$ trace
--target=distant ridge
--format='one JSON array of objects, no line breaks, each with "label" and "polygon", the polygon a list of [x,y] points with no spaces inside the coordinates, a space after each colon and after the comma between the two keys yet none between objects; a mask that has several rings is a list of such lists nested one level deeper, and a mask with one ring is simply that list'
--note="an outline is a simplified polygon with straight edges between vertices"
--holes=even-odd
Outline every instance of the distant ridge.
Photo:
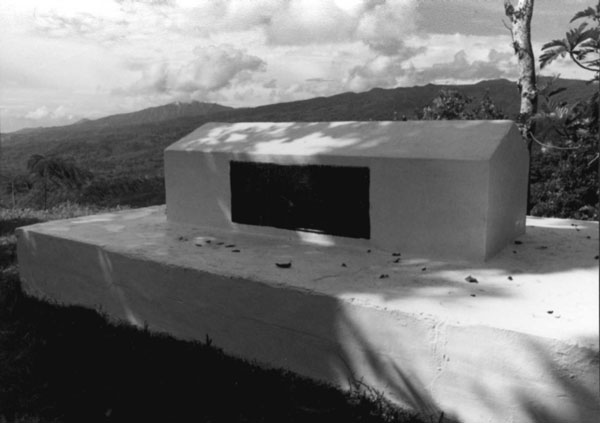
[{"label": "distant ridge", "polygon": [[[45,133],[64,133],[69,131],[117,129],[147,124],[155,126],[167,121],[196,120],[201,124],[210,115],[210,120],[231,121],[328,121],[351,120],[391,120],[403,118],[414,119],[416,111],[429,104],[442,89],[455,89],[477,101],[488,91],[495,105],[511,118],[515,118],[519,109],[519,96],[516,83],[506,79],[485,80],[474,84],[456,85],[445,85],[429,84],[421,86],[401,87],[389,89],[375,88],[362,93],[347,92],[327,97],[319,97],[303,100],[252,107],[234,108],[214,103],[207,103],[195,101],[188,103],[177,102],[128,113],[113,115],[93,120],[83,119],[73,124],[65,126],[26,128],[13,132],[2,134],[6,141],[26,135],[35,135]],[[554,86],[568,88],[557,96],[558,101],[586,98],[595,89],[581,80],[559,79]],[[540,77],[537,84],[542,84],[552,78],[547,77]]]},{"label": "distant ridge", "polygon": [[[505,79],[480,81],[476,84],[456,85],[446,85],[428,84],[423,86],[403,87],[388,89],[374,88],[369,91],[360,93],[348,92],[326,97],[321,97],[291,102],[274,104],[244,109],[240,108],[232,111],[221,113],[214,117],[222,120],[241,121],[318,121],[363,120],[391,120],[400,119],[404,116],[409,120],[415,118],[416,111],[431,103],[443,88],[456,90],[472,98],[477,103],[487,91],[496,106],[512,119],[516,118],[520,105],[520,99],[516,83]],[[556,100],[569,102],[589,96],[594,89],[581,80],[558,79],[554,87],[564,87],[568,89],[557,95]],[[538,80],[544,84],[549,78],[542,77]]]},{"label": "distant ridge", "polygon": [[15,131],[10,134],[26,134],[39,131],[42,130],[49,128],[47,127],[27,127]]},{"label": "distant ridge", "polygon": [[[516,83],[501,78],[467,85],[430,85],[387,89],[375,88],[369,91],[360,93],[347,92],[332,96],[246,108],[233,108],[215,104],[195,102],[191,103],[174,103],[129,113],[110,116],[95,120],[84,120],[72,125],[22,130],[17,132],[2,134],[2,153],[0,167],[6,175],[15,175],[25,171],[27,159],[33,154],[52,155],[67,157],[98,175],[108,175],[128,178],[134,175],[162,175],[163,151],[168,146],[206,122],[245,122],[370,121],[415,119],[416,112],[429,105],[442,89],[454,89],[472,98],[475,106],[487,91],[495,105],[511,119],[516,119],[519,109],[519,95]],[[568,88],[554,97],[557,102],[566,101],[570,103],[589,97],[598,88],[583,81],[560,79],[554,84],[555,88]]]},{"label": "distant ridge", "polygon": [[229,110],[233,110],[233,108],[213,103],[207,103],[195,101],[189,103],[177,102],[155,107],[147,108],[139,111],[108,116],[103,118],[93,120],[87,119],[83,119],[70,126],[86,127],[86,129],[97,128],[105,128],[109,127],[116,128],[125,126],[138,125],[148,123],[155,123],[184,117],[199,116]]}]

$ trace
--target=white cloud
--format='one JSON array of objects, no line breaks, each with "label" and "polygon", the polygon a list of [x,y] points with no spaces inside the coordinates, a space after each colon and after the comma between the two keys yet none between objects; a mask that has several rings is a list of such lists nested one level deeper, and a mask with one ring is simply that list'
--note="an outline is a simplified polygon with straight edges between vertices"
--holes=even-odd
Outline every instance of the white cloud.
[{"label": "white cloud", "polygon": [[36,120],[51,120],[70,121],[75,119],[75,115],[69,112],[67,108],[63,105],[58,106],[53,111],[44,105],[32,111],[27,112],[23,117],[27,119]]},{"label": "white cloud", "polygon": [[173,23],[171,17],[179,15],[189,18],[184,11],[173,8],[174,3],[170,1],[153,0],[77,1],[62,1],[53,0],[45,2],[40,2],[35,4],[31,21],[33,31],[45,37],[60,39],[77,39],[109,47],[135,44],[140,40],[150,40],[161,34],[166,34],[172,29]]},{"label": "white cloud", "polygon": [[284,7],[280,7],[272,11],[268,19],[264,19],[264,30],[269,44],[280,45],[296,45],[334,43],[347,43],[357,41],[361,41],[375,49],[382,48],[389,48],[390,44],[411,32],[414,28],[414,20],[415,2],[411,0],[398,0],[380,1],[366,0],[349,2],[338,0],[292,0]]},{"label": "white cloud", "polygon": [[35,3],[31,22],[35,31],[45,36],[58,38],[79,37],[119,38],[123,31],[117,27],[125,27],[128,23],[119,19],[121,14],[118,5],[113,2],[107,2],[101,3],[97,2],[57,1]]},{"label": "white cloud", "polygon": [[70,113],[66,107],[62,105],[59,105],[52,113],[52,117],[56,119],[63,119],[65,118],[69,120],[72,120],[76,117],[71,113]]},{"label": "white cloud", "polygon": [[[89,13],[80,13],[73,16],[66,16],[53,13],[41,13],[36,15],[35,21],[36,29],[46,35],[51,37],[62,38],[74,35],[85,37],[104,31],[110,23],[107,19],[102,18]],[[116,33],[115,29],[110,27],[110,32]]]},{"label": "white cloud", "polygon": [[267,45],[295,46],[362,41],[376,49],[380,48],[389,49],[395,39],[413,32],[417,2],[412,0],[290,0],[285,2],[278,0],[223,0],[199,2],[195,1],[129,1],[116,1],[110,7],[90,9],[87,2],[80,2],[79,6],[57,8],[47,7],[38,11],[36,23],[38,29],[52,36],[65,36],[74,35],[96,39],[103,42],[110,41],[130,42],[133,36],[137,38],[146,38],[158,33],[178,33],[197,36],[211,39],[220,34],[246,32],[261,33]]},{"label": "white cloud", "polygon": [[142,4],[152,6],[172,6],[176,4],[176,0],[113,0],[117,3],[121,5],[125,5],[130,4],[128,5]]},{"label": "white cloud", "polygon": [[67,125],[74,123],[84,117],[73,112],[73,109],[64,105],[49,103],[42,106],[36,107],[18,106],[0,107],[1,125],[1,130],[3,133],[10,132],[26,127],[41,127]]},{"label": "white cloud", "polygon": [[161,62],[150,65],[142,70],[142,74],[138,81],[128,87],[115,90],[115,94],[140,95],[165,95],[180,98],[185,95],[193,98],[202,97],[235,84],[243,84],[251,80],[254,73],[264,71],[265,67],[265,62],[257,56],[250,55],[241,50],[228,45],[218,46],[199,46],[194,49],[192,59],[183,64],[168,62]]},{"label": "white cloud", "polygon": [[444,82],[448,81],[457,82],[472,82],[483,80],[501,78],[512,78],[517,76],[517,70],[513,63],[513,55],[500,53],[493,49],[489,50],[487,60],[469,60],[468,56],[465,50],[458,51],[454,56],[453,60],[449,62],[435,63],[429,67],[418,70],[411,70],[411,79],[415,84],[419,84],[433,82]]},{"label": "white cloud", "polygon": [[346,79],[345,84],[347,88],[353,91],[364,91],[375,87],[386,88],[395,87],[398,83],[399,79],[405,74],[405,69],[409,60],[418,55],[426,52],[426,47],[408,47],[400,40],[399,42],[389,43],[379,45],[376,49],[378,53],[363,64],[355,67],[350,70]]},{"label": "white cloud", "polygon": [[268,43],[278,45],[293,45],[316,44],[351,40],[358,23],[358,16],[337,7],[334,2],[314,0],[293,0],[277,10],[271,15],[265,28]]},{"label": "white cloud", "polygon": [[402,74],[403,61],[384,55],[378,55],[363,65],[353,68],[349,73],[346,85],[351,90],[357,92],[364,91],[374,87],[382,87],[387,88],[395,86],[397,78]]},{"label": "white cloud", "polygon": [[404,47],[404,40],[416,32],[415,22],[416,8],[416,2],[408,0],[402,1],[391,1],[377,4],[365,14],[361,16],[357,30],[357,38],[363,41],[378,53],[388,55],[397,55]]},{"label": "white cloud", "polygon": [[178,73],[175,85],[175,89],[187,91],[190,90],[203,90],[214,91],[229,85],[233,80],[243,81],[248,79],[253,72],[264,70],[266,63],[258,57],[247,54],[243,51],[230,46],[225,45],[223,46],[196,47],[194,50],[195,56],[195,60],[182,68]]},{"label": "white cloud", "polygon": [[26,117],[24,118],[37,120],[45,118],[49,116],[50,112],[46,106],[42,106],[33,111],[28,112],[25,116]]},{"label": "white cloud", "polygon": [[[3,131],[14,120],[26,124],[67,121],[72,110],[90,117],[126,112],[179,100],[215,101],[234,106],[248,106],[337,94],[346,90],[363,91],[376,87],[408,86],[431,82],[462,83],[497,77],[514,78],[516,66],[508,32],[502,25],[503,11],[498,1],[456,0],[443,5],[422,0],[209,0],[2,0],[0,20],[0,104],[3,109]],[[539,22],[551,22],[552,31],[562,36],[574,11],[568,13],[559,0],[546,0],[535,5],[534,28],[540,28]],[[565,60],[554,62],[546,72],[559,72],[565,77],[589,78],[588,74]],[[542,44],[550,39],[545,36],[534,42],[534,50],[538,56]],[[578,0],[583,8],[592,3],[587,0]]]}]

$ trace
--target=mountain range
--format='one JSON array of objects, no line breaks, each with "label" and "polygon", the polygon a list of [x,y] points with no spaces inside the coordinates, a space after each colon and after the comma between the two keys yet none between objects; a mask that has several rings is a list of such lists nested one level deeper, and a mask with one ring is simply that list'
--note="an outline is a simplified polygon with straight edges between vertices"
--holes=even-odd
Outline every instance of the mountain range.
[{"label": "mountain range", "polygon": [[[13,175],[24,172],[27,159],[31,154],[56,155],[71,159],[97,174],[112,175],[162,175],[162,156],[164,148],[204,123],[211,121],[235,122],[248,121],[318,121],[377,120],[414,119],[417,111],[430,103],[442,89],[453,89],[473,98],[476,103],[487,91],[497,107],[513,119],[518,113],[520,101],[516,83],[503,79],[497,79],[466,85],[433,85],[384,89],[377,88],[361,93],[348,92],[332,96],[248,108],[234,108],[212,103],[173,103],[129,113],[109,116],[93,120],[82,120],[72,125],[46,128],[29,128],[10,133],[2,134],[2,155],[0,165],[3,173]],[[591,94],[597,87],[588,85],[585,81],[560,79],[553,86],[567,89],[556,96],[559,101],[573,102]],[[541,79],[542,84],[548,81]]]},{"label": "mountain range", "polygon": [[69,128],[75,130],[80,129],[120,127],[126,126],[165,121],[177,118],[199,116],[234,109],[231,107],[225,106],[214,103],[206,103],[195,101],[189,103],[177,102],[155,107],[148,108],[138,111],[127,113],[112,115],[94,120],[85,118],[80,120],[74,124],[56,127],[45,127],[25,128],[9,133],[20,135],[43,131],[52,130],[56,128]]},{"label": "mountain range", "polygon": [[206,103],[195,101],[188,103],[176,102],[161,106],[148,108],[135,112],[113,115],[94,120],[86,119],[81,120],[74,125],[89,128],[103,128],[118,127],[156,122],[160,122],[185,117],[200,116],[233,109],[232,107],[225,106],[214,103]]}]

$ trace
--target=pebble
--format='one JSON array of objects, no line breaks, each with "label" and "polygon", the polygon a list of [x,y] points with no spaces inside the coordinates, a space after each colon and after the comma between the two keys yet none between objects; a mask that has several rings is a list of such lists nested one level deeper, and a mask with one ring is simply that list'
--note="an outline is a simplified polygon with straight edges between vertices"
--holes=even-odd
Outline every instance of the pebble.
[{"label": "pebble", "polygon": [[209,244],[216,239],[213,237],[201,237],[203,236],[194,238],[194,244],[197,246],[201,246]]}]

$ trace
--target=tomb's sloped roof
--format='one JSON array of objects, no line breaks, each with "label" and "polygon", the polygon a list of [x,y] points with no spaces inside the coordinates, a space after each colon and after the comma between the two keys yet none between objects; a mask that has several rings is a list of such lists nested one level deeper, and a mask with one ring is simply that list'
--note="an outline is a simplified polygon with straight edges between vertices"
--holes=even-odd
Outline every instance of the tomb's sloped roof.
[{"label": "tomb's sloped roof", "polygon": [[425,159],[466,160],[489,160],[502,142],[520,142],[519,133],[514,122],[506,120],[494,121],[453,121],[325,122],[276,122],[208,123],[200,127],[169,147],[166,151],[194,151],[212,153],[221,153],[268,155],[291,155],[306,156],[315,155],[379,157]]}]

